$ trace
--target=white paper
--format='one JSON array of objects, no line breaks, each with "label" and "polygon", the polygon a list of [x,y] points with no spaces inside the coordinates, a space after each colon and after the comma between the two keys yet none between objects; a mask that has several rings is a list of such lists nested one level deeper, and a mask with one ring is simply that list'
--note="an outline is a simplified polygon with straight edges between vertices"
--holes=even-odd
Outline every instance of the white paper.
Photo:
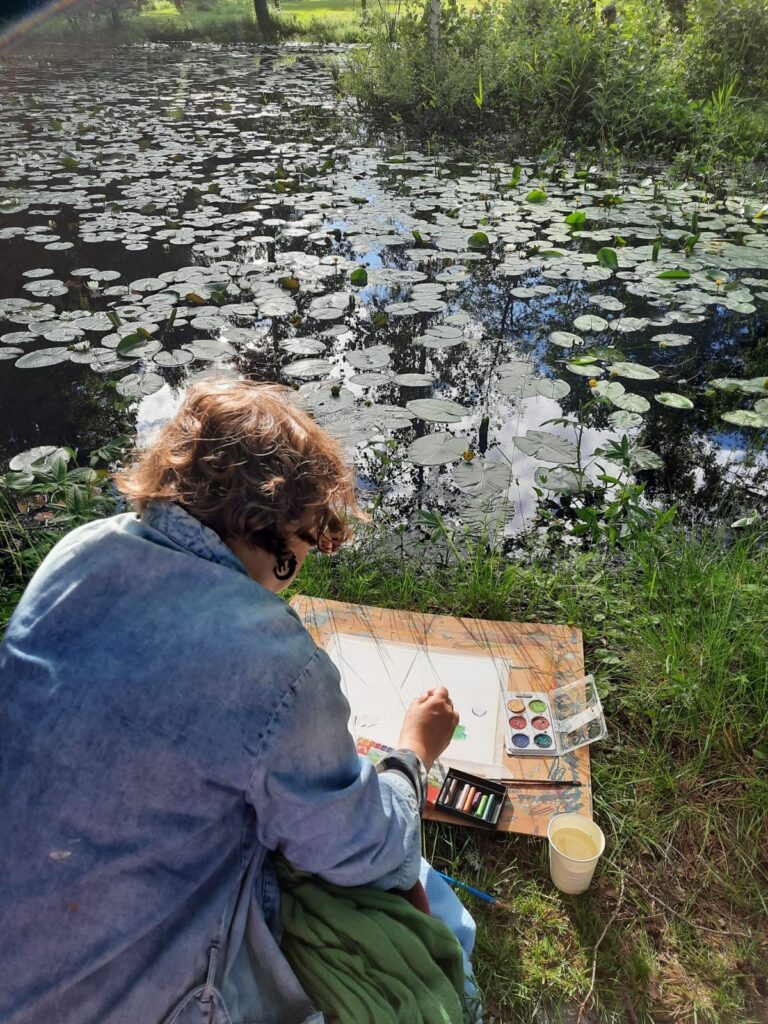
[{"label": "white paper", "polygon": [[344,634],[335,634],[327,641],[327,652],[340,671],[342,689],[350,705],[349,729],[354,738],[366,737],[396,748],[405,712],[412,700],[432,687],[445,685],[459,715],[463,736],[452,740],[442,759],[446,764],[473,762],[479,765],[499,764],[502,760],[502,739],[499,721],[504,693],[508,685],[510,661],[488,654],[471,654],[455,652]]}]

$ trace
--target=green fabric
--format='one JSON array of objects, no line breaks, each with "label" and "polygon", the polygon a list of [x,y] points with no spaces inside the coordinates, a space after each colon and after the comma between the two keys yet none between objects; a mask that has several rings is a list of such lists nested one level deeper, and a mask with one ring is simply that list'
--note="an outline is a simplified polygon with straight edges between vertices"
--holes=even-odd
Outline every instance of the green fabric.
[{"label": "green fabric", "polygon": [[279,857],[276,861],[281,891],[281,907],[284,930],[281,949],[313,1003],[325,1016],[329,1024],[462,1024],[464,981],[462,953],[456,937],[441,921],[418,910],[399,895],[368,887],[342,888],[295,870]]}]

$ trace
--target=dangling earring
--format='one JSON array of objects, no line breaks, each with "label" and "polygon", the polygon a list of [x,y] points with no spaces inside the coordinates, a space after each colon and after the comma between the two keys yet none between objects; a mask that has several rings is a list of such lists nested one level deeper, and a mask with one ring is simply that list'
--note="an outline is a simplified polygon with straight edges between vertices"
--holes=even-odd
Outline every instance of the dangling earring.
[{"label": "dangling earring", "polygon": [[281,556],[273,570],[275,577],[280,581],[289,579],[295,574],[297,567],[297,560],[295,554],[289,551]]}]

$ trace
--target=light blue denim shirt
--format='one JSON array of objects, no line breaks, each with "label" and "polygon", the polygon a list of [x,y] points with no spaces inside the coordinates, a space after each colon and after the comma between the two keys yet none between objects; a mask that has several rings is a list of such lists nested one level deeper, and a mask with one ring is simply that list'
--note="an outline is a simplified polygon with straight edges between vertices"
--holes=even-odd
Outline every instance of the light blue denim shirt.
[{"label": "light blue denim shirt", "polygon": [[284,601],[255,582],[221,539],[175,504],[153,503],[145,515],[122,514],[77,528],[54,547],[30,583],[10,622],[0,653],[0,942],[0,1020],[8,1024],[314,1024],[322,1023],[279,950],[279,897],[268,852],[279,849],[294,865],[342,885],[411,886],[419,876],[420,820],[412,785],[397,771],[378,775],[355,751],[337,670]]}]

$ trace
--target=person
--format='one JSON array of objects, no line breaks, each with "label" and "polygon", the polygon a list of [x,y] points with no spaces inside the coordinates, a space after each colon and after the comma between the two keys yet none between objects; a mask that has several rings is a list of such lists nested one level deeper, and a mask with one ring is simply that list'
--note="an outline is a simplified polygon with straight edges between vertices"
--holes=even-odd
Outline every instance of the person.
[{"label": "person", "polygon": [[294,580],[311,548],[333,553],[348,537],[357,509],[353,481],[338,446],[280,387],[226,379],[192,384],[177,414],[114,482],[136,510],[85,524],[61,539],[44,560],[19,601],[0,649],[0,779],[3,807],[0,886],[0,1019],[6,1024],[176,1024],[238,1022],[297,1024],[323,1021],[280,951],[280,903],[273,856],[278,851],[291,865],[336,885],[407,889],[422,879],[437,914],[453,928],[469,961],[474,925],[455,896],[420,858],[420,824],[427,769],[448,744],[458,720],[446,690],[438,686],[414,702],[405,715],[399,749],[378,772],[355,752],[338,671],[279,593]]}]

